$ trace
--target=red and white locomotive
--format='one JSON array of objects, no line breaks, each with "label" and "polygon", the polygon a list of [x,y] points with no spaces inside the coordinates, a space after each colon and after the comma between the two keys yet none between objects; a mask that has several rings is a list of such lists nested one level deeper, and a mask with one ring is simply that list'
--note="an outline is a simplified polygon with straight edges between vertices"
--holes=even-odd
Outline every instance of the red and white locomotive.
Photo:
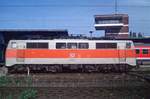
[{"label": "red and white locomotive", "polygon": [[136,55],[134,45],[132,41],[122,40],[91,40],[71,39],[58,39],[56,40],[10,40],[7,47],[6,52],[6,66],[8,67],[12,67],[17,66],[18,68],[20,67],[24,67],[28,66],[33,69],[37,69],[41,68],[49,71],[53,70],[54,71],[62,70],[64,68],[75,68],[84,70],[97,71],[104,69],[114,70],[125,70],[129,67],[135,67],[136,65]]}]

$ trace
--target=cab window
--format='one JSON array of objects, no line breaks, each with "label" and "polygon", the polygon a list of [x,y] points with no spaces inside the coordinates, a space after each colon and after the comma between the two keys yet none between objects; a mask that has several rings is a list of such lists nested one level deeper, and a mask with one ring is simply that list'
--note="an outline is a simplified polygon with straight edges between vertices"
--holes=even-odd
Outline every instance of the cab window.
[{"label": "cab window", "polygon": [[126,43],[126,47],[127,49],[131,48],[131,43],[127,42],[129,43]]},{"label": "cab window", "polygon": [[17,48],[17,43],[16,42],[12,42],[11,44],[11,48]]}]

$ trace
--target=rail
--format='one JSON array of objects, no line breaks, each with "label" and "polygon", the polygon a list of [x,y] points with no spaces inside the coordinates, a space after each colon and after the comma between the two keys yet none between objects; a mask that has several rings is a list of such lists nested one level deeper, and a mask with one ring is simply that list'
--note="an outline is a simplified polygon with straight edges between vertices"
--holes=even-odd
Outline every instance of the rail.
[{"label": "rail", "polygon": [[139,78],[143,79],[149,83],[150,83],[150,75],[147,74],[147,75],[139,73],[135,71],[131,72],[129,72],[126,74],[133,76],[135,76]]}]

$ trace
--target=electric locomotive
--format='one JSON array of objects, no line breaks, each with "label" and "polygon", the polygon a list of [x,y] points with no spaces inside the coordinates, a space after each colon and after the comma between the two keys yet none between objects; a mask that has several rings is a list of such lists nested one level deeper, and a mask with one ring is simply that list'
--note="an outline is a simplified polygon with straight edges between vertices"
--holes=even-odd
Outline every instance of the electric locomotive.
[{"label": "electric locomotive", "polygon": [[129,69],[129,68],[136,67],[136,55],[134,45],[132,41],[124,40],[99,40],[69,39],[56,39],[54,40],[10,40],[7,47],[6,52],[6,66],[10,68],[15,66],[15,69],[29,67],[29,68],[34,70],[38,70],[43,69],[41,70],[51,71],[55,72],[64,70],[65,69],[75,69],[85,71],[99,71],[103,70],[118,71],[125,71]]}]

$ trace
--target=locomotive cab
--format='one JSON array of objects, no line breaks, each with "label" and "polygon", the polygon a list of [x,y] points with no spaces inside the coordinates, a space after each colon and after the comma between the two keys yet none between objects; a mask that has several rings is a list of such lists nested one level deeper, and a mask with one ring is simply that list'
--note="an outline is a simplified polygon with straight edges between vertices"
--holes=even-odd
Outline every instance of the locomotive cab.
[{"label": "locomotive cab", "polygon": [[134,49],[134,45],[133,42],[129,41],[125,43],[123,43],[123,42],[118,44],[118,48],[119,52],[118,56],[119,60],[119,63],[124,63],[134,66],[136,66],[136,54]]},{"label": "locomotive cab", "polygon": [[25,47],[25,43],[21,41],[22,42],[18,42],[14,40],[11,40],[8,44],[6,51],[6,56],[5,54],[6,58],[6,66],[11,66],[17,64],[23,64],[24,62],[24,53],[25,55],[24,51]]}]

